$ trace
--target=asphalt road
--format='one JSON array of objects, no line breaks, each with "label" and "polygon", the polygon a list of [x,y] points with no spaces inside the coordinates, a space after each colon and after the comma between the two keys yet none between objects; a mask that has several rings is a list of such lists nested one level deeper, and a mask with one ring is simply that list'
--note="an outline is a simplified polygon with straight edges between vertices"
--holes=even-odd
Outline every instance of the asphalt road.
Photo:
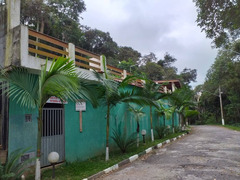
[{"label": "asphalt road", "polygon": [[156,180],[228,180],[240,180],[240,132],[235,131],[216,126],[194,126],[191,134],[169,144],[160,149],[154,150],[152,154],[143,157],[130,164],[129,164],[117,171],[105,176],[99,179],[110,180],[149,180],[147,179]]}]

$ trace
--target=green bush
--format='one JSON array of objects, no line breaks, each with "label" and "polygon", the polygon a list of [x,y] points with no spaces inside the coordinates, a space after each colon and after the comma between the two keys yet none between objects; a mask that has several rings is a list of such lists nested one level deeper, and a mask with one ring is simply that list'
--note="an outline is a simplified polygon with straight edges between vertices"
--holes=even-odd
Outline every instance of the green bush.
[{"label": "green bush", "polygon": [[114,141],[121,151],[122,153],[126,153],[129,148],[130,147],[134,144],[136,143],[136,133],[134,133],[130,136],[126,136],[128,135],[125,133],[123,133],[119,130],[113,130],[113,136],[111,137]]},{"label": "green bush", "polygon": [[22,163],[19,163],[19,160],[22,155],[27,152],[30,148],[28,148],[23,150],[22,149],[18,149],[12,152],[7,160],[5,164],[1,164],[0,162],[0,179],[3,180],[11,180],[20,179],[23,174],[29,169],[25,167],[35,159],[36,158],[32,158],[27,160]]},{"label": "green bush", "polygon": [[170,134],[170,128],[161,126],[157,126],[155,127],[155,131],[157,134],[159,139],[163,138],[168,135]]}]

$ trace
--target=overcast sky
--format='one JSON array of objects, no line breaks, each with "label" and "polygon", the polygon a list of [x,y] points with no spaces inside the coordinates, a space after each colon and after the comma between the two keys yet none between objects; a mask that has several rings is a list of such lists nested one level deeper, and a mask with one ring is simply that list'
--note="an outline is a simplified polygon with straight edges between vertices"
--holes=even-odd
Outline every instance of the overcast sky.
[{"label": "overcast sky", "polygon": [[198,84],[203,84],[207,70],[209,69],[215,58],[218,50],[211,48],[211,40],[206,38],[204,32],[202,32],[195,21],[197,16],[196,9],[192,0],[84,0],[87,10],[82,15],[83,19],[81,23],[92,28],[96,28],[105,32],[109,32],[114,41],[115,41],[122,46],[129,46],[139,51],[144,55],[152,52],[156,54],[158,59],[162,58],[167,51],[178,60],[174,65],[178,68],[179,72],[185,67],[198,70],[197,82],[191,85],[195,86]]}]

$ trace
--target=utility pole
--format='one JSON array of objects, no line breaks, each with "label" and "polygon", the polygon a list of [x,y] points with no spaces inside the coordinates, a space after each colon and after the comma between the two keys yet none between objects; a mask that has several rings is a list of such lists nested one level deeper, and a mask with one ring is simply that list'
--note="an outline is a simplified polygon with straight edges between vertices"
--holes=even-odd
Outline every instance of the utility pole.
[{"label": "utility pole", "polygon": [[223,114],[222,100],[222,98],[221,94],[222,94],[220,86],[219,87],[219,93],[220,103],[221,115],[222,121],[222,125],[225,125]]}]

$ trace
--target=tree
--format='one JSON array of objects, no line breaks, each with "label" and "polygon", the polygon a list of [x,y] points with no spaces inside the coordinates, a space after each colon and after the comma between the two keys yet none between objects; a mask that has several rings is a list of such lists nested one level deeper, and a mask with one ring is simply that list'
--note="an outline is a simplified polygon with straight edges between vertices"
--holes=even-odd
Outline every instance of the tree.
[{"label": "tree", "polygon": [[116,59],[119,61],[128,61],[130,59],[132,60],[134,64],[137,64],[139,61],[141,57],[141,53],[135,50],[131,47],[124,46],[120,46],[118,49],[118,53],[116,55]]},{"label": "tree", "polygon": [[147,62],[146,64],[140,67],[140,71],[141,73],[145,73],[148,79],[153,80],[162,80],[163,78],[164,73],[164,69],[159,65],[153,62]]},{"label": "tree", "polygon": [[203,30],[201,31],[205,31],[207,37],[213,39],[213,43],[214,43],[216,47],[222,47],[228,45],[228,43],[239,38],[240,32],[239,33],[240,23],[239,21],[240,17],[240,3],[239,1],[213,0],[192,0],[194,1],[197,8],[198,15],[197,17],[197,21],[198,25]]},{"label": "tree", "polygon": [[99,54],[103,54],[108,58],[108,62],[111,64],[109,61],[110,57],[115,57],[115,56],[118,52],[118,46],[116,42],[114,41],[113,40],[109,32],[104,32],[100,30],[96,29],[92,29],[87,27],[84,31],[84,35],[81,41],[82,46],[85,50],[86,49],[93,51],[95,53]]},{"label": "tree", "polygon": [[155,54],[152,52],[151,52],[147,55],[145,55],[141,58],[140,63],[141,64],[146,64],[152,62],[157,62],[157,58]]},{"label": "tree", "polygon": [[194,94],[192,90],[189,87],[185,86],[179,89],[178,89],[171,94],[168,99],[169,99],[171,105],[172,113],[172,121],[173,133],[174,131],[174,113],[177,112],[179,113],[180,117],[180,125],[183,126],[183,117],[184,111],[186,108],[195,107],[196,105],[196,103],[194,101]]},{"label": "tree", "polygon": [[86,10],[83,0],[33,0],[35,1],[29,0],[21,0],[21,22],[26,25],[33,29],[42,33],[47,34],[62,40],[74,43],[79,46],[79,42],[82,35],[79,22],[80,20],[80,14]]},{"label": "tree", "polygon": [[158,107],[155,111],[157,112],[158,116],[162,116],[163,118],[163,125],[165,128],[166,124],[166,119],[170,119],[172,114],[171,109],[169,107],[165,107],[167,104],[163,102],[160,100],[157,101]]},{"label": "tree", "polygon": [[131,111],[135,117],[135,119],[137,123],[137,130],[136,128],[137,134],[137,147],[139,147],[139,137],[140,127],[139,122],[141,117],[144,116],[144,112],[142,111],[143,107],[137,108],[130,105],[129,109],[130,113]]},{"label": "tree", "polygon": [[[106,107],[107,105],[107,110],[106,121],[107,119],[106,128],[106,161],[109,160],[109,134],[110,118],[111,108],[115,106],[119,103],[135,103],[141,106],[146,105],[150,105],[148,104],[154,105],[154,103],[149,98],[142,96],[141,95],[141,91],[138,91],[135,89],[127,91],[124,88],[132,81],[137,79],[137,78],[133,76],[129,76],[126,78],[120,83],[111,78],[107,72],[106,67],[105,65],[104,67],[104,76],[101,76],[97,73],[95,73],[96,77],[98,80],[102,85],[100,89],[101,89],[102,93],[102,100],[104,100]],[[103,57],[103,61],[105,62],[105,57]]]},{"label": "tree", "polygon": [[[75,70],[74,62],[69,60],[62,57],[57,58],[59,59],[54,59],[47,73],[47,60],[41,71],[41,75],[37,76],[29,73],[26,69],[19,67],[12,67],[11,72],[4,69],[1,70],[0,79],[1,82],[8,82],[6,83],[1,83],[1,88],[10,98],[15,100],[20,106],[33,109],[38,108],[38,129],[37,144],[36,175],[36,179],[40,179],[40,167],[41,145],[42,121],[42,110],[47,100],[52,96],[57,97],[63,101],[70,100],[75,101],[80,97],[84,98],[88,97],[92,97],[92,95],[88,95],[86,91],[83,91],[80,95],[79,90],[79,80]],[[9,83],[9,89],[5,90],[8,86]],[[82,79],[82,85],[83,83],[84,79]]]},{"label": "tree", "polygon": [[196,82],[197,72],[197,70],[195,69],[184,68],[182,72],[180,74],[180,78],[184,84],[189,85],[191,81],[194,82]]},{"label": "tree", "polygon": [[[143,86],[142,92],[142,96],[143,96],[149,99],[153,102],[157,101],[158,100],[164,96],[164,95],[160,93],[160,89],[161,85],[160,84],[156,84],[156,83],[150,80],[145,80],[145,82]],[[152,104],[149,105],[150,115],[151,132],[151,140],[154,141],[153,127],[152,122]]]}]

